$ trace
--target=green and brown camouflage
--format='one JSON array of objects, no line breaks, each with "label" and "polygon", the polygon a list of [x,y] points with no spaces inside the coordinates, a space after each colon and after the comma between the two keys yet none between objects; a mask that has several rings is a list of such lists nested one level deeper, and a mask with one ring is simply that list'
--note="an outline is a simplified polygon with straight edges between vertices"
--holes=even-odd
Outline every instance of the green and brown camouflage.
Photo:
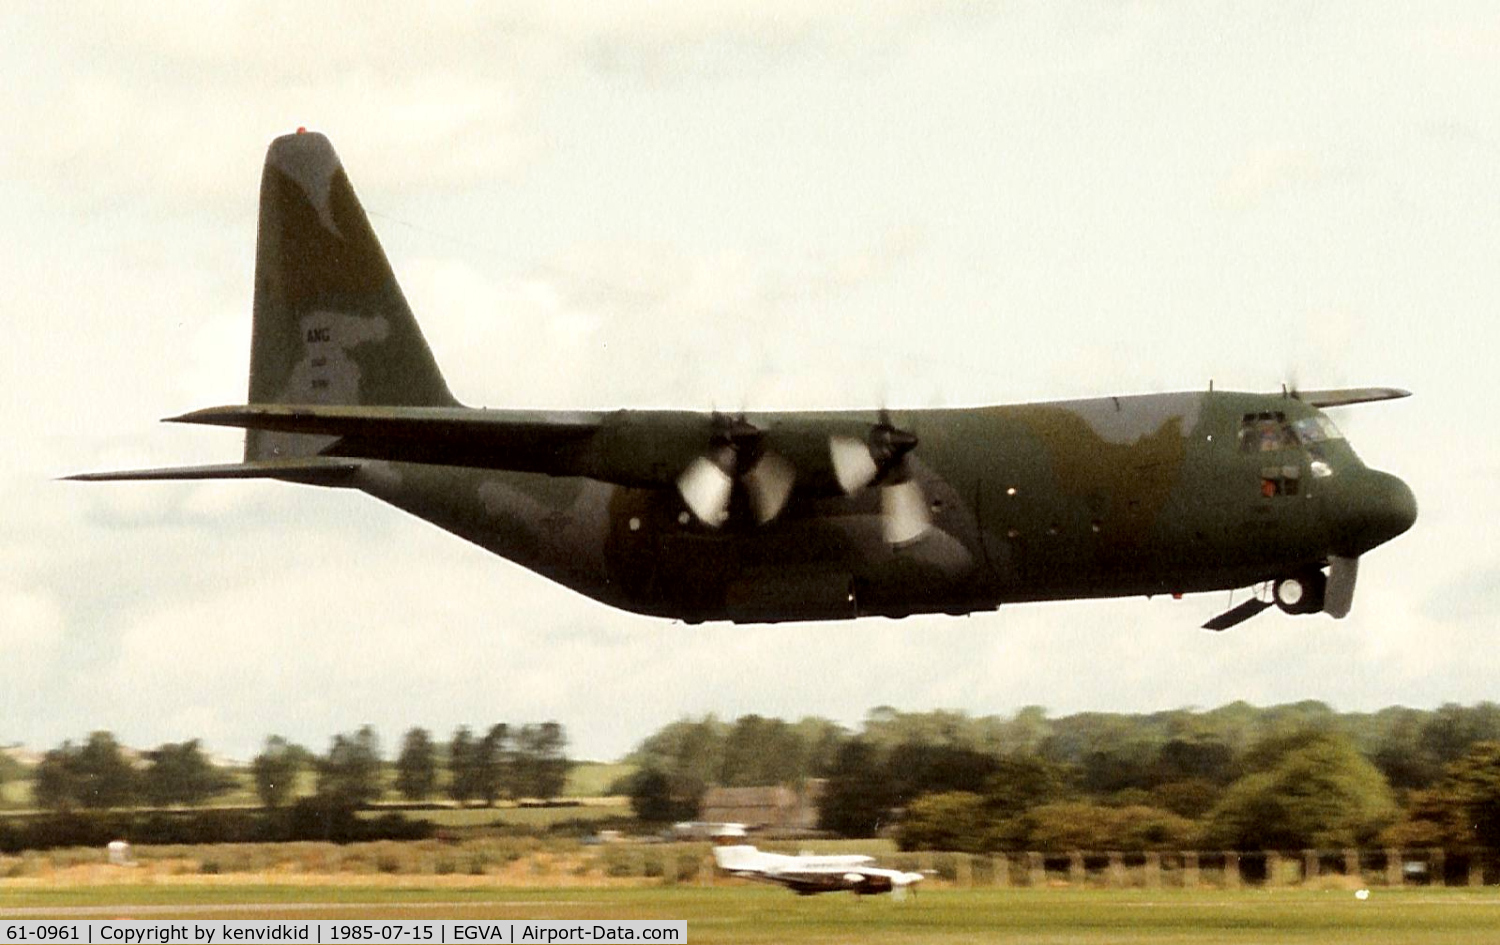
[{"label": "green and brown camouflage", "polygon": [[[1359,555],[1409,529],[1417,512],[1411,492],[1398,478],[1365,467],[1320,408],[1406,395],[1390,388],[1267,394],[1208,391],[944,410],[759,413],[733,417],[685,411],[554,412],[471,409],[453,399],[333,149],[323,135],[298,133],[273,141],[265,164],[257,255],[249,404],[194,411],[175,420],[246,429],[244,463],[78,476],[82,479],[266,478],[362,490],[601,602],[630,611],[683,620],[773,621],[974,612],[1011,602],[1198,592],[1271,584],[1284,611],[1347,614]],[[1270,605],[1256,598],[1208,624],[1220,630]]]}]

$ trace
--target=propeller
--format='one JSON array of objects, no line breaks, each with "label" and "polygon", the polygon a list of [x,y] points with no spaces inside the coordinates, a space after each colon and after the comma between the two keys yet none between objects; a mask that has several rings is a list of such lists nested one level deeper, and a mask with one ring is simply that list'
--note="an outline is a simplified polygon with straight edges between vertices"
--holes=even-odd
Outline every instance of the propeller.
[{"label": "propeller", "polygon": [[909,456],[919,443],[915,435],[894,426],[886,409],[882,408],[877,422],[863,441],[844,435],[832,436],[829,441],[829,457],[839,486],[848,496],[872,484],[879,486],[883,536],[888,544],[902,545],[921,537],[932,525],[926,497],[912,473]]},{"label": "propeller", "polygon": [[752,511],[760,525],[768,523],[781,512],[790,496],[796,475],[794,467],[787,459],[763,447],[764,432],[742,416],[731,418],[715,413],[713,421],[715,428],[707,451],[694,459],[677,479],[678,492],[694,516],[705,525],[718,528],[728,521],[735,488],[738,483],[747,493]]}]

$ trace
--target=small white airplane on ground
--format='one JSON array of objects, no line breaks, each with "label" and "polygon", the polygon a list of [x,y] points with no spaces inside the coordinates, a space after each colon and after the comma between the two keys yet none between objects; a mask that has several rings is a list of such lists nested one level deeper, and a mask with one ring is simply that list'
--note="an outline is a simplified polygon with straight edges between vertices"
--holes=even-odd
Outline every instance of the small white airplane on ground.
[{"label": "small white airplane on ground", "polygon": [[922,880],[924,874],[876,867],[874,857],[862,855],[789,855],[764,852],[749,844],[724,845],[720,844],[713,851],[717,867],[729,875],[782,885],[801,895],[811,895],[824,892],[851,891],[860,896],[891,892],[896,899],[904,898],[907,887]]}]

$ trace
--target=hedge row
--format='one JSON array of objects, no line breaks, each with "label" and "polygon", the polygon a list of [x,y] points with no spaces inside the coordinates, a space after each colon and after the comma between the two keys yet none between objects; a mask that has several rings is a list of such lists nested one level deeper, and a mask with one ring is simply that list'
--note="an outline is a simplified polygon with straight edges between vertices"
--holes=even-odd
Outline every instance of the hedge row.
[{"label": "hedge row", "polygon": [[0,821],[0,852],[10,853],[66,847],[101,847],[116,839],[138,844],[197,844],[307,841],[354,842],[425,839],[433,835],[433,824],[392,812],[373,819],[359,818],[354,810],[309,798],[284,809],[151,812],[70,812]]}]

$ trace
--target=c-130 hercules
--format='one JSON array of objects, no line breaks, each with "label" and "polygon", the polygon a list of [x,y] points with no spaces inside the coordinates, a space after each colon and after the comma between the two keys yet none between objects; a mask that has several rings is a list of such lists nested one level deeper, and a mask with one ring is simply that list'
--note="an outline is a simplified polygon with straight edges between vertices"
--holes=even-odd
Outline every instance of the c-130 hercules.
[{"label": "c-130 hercules", "polygon": [[[1388,388],[1254,394],[1210,390],[1037,404],[938,410],[722,414],[678,411],[551,412],[467,408],[451,395],[330,142],[323,135],[298,131],[271,143],[262,177],[248,404],[198,410],[172,420],[246,429],[242,463],[80,475],[79,480],[269,479],[362,490],[595,599],[629,611],[688,621],[765,622],[981,611],[1014,602],[1230,590],[1269,583],[1273,600],[1286,613],[1348,615],[1360,555],[1408,530],[1417,516],[1414,495],[1398,477],[1366,468],[1320,408],[1407,396]],[[1224,630],[1272,605],[1258,594],[1204,625]]]}]

